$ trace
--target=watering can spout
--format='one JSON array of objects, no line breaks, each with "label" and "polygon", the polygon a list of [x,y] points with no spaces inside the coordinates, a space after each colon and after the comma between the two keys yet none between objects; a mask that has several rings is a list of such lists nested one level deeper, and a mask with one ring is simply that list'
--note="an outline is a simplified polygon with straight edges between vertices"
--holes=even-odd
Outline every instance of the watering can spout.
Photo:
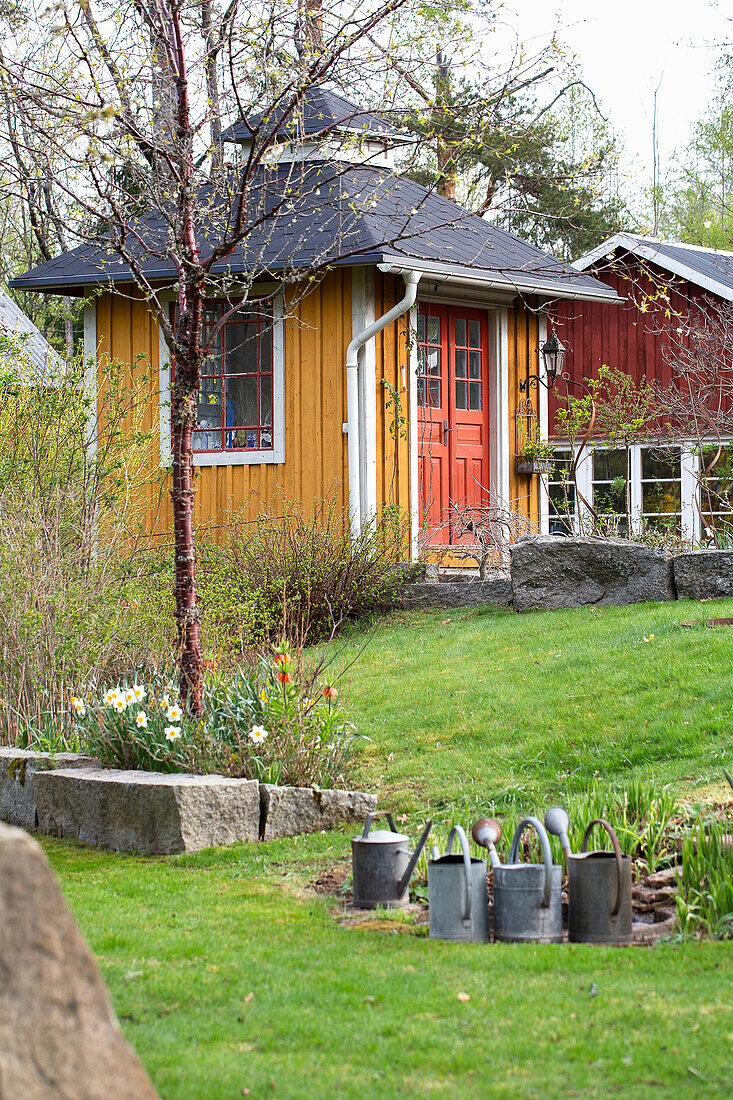
[{"label": "watering can spout", "polygon": [[424,829],[414,851],[407,867],[398,885],[398,894],[401,895],[407,888],[418,861],[420,855],[429,835],[433,822],[429,820]]}]

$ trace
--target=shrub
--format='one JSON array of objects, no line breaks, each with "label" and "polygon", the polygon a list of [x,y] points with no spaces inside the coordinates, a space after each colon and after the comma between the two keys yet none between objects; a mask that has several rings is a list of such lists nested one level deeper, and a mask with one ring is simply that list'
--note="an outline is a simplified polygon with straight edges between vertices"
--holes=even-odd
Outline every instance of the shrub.
[{"label": "shrub", "polygon": [[273,649],[274,660],[262,659],[249,675],[241,671],[232,679],[222,677],[212,681],[206,693],[205,731],[213,756],[227,772],[278,784],[330,786],[343,781],[343,769],[357,739],[355,728],[346,721],[342,709],[336,702],[338,691],[330,682],[318,683],[317,673],[303,673],[287,642],[282,642]]},{"label": "shrub", "polygon": [[[227,549],[216,545],[198,535],[197,560],[197,587],[200,604],[205,662],[209,665],[235,666],[261,648],[267,637],[267,624],[259,600],[232,583],[231,561]],[[171,546],[159,546],[138,556],[132,565],[126,590],[128,603],[134,607],[145,637],[155,638],[157,652],[166,655],[173,652],[176,640],[173,588],[174,552]]]},{"label": "shrub", "polygon": [[[142,514],[158,477],[149,473],[149,436],[137,430],[137,422],[147,399],[147,382],[130,392],[122,368],[110,364],[98,409],[91,405],[85,386],[83,361],[67,364],[59,375],[30,383],[0,378],[0,684],[0,739],[12,744],[27,741],[33,729],[55,724],[66,708],[72,684],[107,677],[114,666],[137,664],[146,658],[147,642],[134,619],[122,614],[124,592],[119,557],[121,548],[133,557],[143,538]],[[97,439],[93,455],[87,442],[92,431]]]},{"label": "shrub", "polygon": [[248,526],[245,534],[232,539],[229,551],[233,583],[242,598],[258,598],[271,638],[280,633],[299,645],[330,636],[344,620],[390,605],[402,583],[401,573],[394,568],[404,555],[407,527],[405,517],[395,508],[387,508],[378,519],[364,525],[359,536],[352,540],[343,511],[331,497],[310,513],[297,503],[289,505],[283,515],[275,516],[263,512]]}]

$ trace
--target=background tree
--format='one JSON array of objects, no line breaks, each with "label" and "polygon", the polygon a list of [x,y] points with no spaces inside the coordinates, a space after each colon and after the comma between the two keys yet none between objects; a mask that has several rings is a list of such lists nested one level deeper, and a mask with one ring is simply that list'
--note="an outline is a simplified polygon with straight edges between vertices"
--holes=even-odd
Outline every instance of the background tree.
[{"label": "background tree", "polygon": [[[564,61],[554,40],[537,55],[527,56],[520,48],[500,80],[488,85],[474,69],[473,57],[457,42],[453,59],[450,44],[437,49],[431,66],[403,68],[405,80],[413,94],[413,106],[401,115],[401,125],[424,138],[423,155],[411,174],[449,198],[454,198],[535,244],[567,260],[591,248],[621,227],[629,215],[618,188],[618,144],[588,87]],[[447,29],[436,26],[436,37]]]},{"label": "background tree", "polygon": [[692,140],[686,148],[677,151],[674,162],[680,166],[669,173],[660,191],[661,216],[660,229],[666,237],[706,247],[729,249],[733,238],[733,55],[725,54],[715,66],[718,88],[710,104],[694,126]]}]

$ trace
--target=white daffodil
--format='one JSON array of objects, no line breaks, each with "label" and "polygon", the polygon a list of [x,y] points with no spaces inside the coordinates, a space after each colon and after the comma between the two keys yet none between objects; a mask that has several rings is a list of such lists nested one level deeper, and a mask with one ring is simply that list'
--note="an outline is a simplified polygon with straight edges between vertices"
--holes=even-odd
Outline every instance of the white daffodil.
[{"label": "white daffodil", "polygon": [[126,703],[128,704],[132,703],[135,699],[135,693],[132,688],[128,688],[125,692],[124,697]]},{"label": "white daffodil", "polygon": [[169,697],[167,693],[162,696],[160,703],[162,709],[167,709],[170,705]]},{"label": "white daffodil", "polygon": [[261,744],[269,736],[269,732],[261,725],[255,725],[249,732],[249,737],[252,742],[256,744]]},{"label": "white daffodil", "polygon": [[182,713],[179,707],[175,705],[170,705],[167,709],[166,716],[168,720],[172,722],[177,721],[181,718]]},{"label": "white daffodil", "polygon": [[103,700],[104,705],[111,707],[114,703],[118,695],[117,689],[112,689],[110,688],[104,693]]},{"label": "white daffodil", "polygon": [[86,713],[86,709],[84,701],[80,698],[76,697],[72,697],[71,701],[73,709],[78,717],[84,717]]},{"label": "white daffodil", "polygon": [[127,704],[124,698],[120,696],[116,696],[112,704],[113,709],[118,713],[122,713],[126,710]]},{"label": "white daffodil", "polygon": [[173,742],[179,740],[181,735],[181,731],[180,727],[169,726],[164,729],[164,734],[166,738],[169,742]]},{"label": "white daffodil", "polygon": [[136,724],[139,728],[143,729],[147,728],[148,722],[148,718],[146,713],[142,710],[137,713],[136,718]]}]

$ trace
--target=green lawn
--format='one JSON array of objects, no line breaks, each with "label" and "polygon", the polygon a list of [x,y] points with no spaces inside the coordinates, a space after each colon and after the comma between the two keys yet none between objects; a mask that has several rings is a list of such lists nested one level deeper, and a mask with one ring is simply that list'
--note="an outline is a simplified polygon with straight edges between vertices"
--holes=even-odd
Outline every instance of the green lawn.
[{"label": "green lawn", "polygon": [[[340,926],[332,903],[306,888],[319,871],[349,856],[347,831],[167,859],[146,859],[90,851],[49,839],[43,843],[102,968],[124,1028],[165,1100],[213,1100],[244,1095],[317,1098],[466,1097],[727,1097],[732,1094],[731,944],[668,942],[651,949],[604,949],[576,946],[456,945]],[[382,804],[414,815],[409,832],[428,811],[469,824],[475,811],[490,804],[513,811],[541,810],[550,797],[583,792],[592,782],[617,786],[633,775],[657,778],[687,792],[717,779],[733,748],[733,630],[679,627],[682,618],[733,615],[733,601],[529,615],[454,613],[394,616],[382,625],[342,685],[350,716],[371,739],[354,762],[351,781],[378,786]],[[364,641],[356,632],[347,639],[343,661]]]}]

